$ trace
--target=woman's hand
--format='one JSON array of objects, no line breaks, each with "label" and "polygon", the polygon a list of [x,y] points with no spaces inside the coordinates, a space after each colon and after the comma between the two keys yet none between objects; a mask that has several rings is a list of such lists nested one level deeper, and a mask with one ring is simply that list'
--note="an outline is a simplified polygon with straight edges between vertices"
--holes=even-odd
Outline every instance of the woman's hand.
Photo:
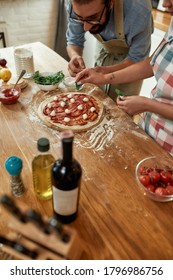
[{"label": "woman's hand", "polygon": [[149,98],[141,96],[127,96],[125,97],[117,97],[117,102],[118,108],[122,109],[124,111],[130,115],[134,115],[147,111],[147,105],[150,100]]},{"label": "woman's hand", "polygon": [[88,83],[92,83],[98,86],[105,84],[105,75],[102,73],[98,72],[93,68],[86,68],[86,69],[82,71],[76,75],[76,82],[80,82],[81,84]]}]

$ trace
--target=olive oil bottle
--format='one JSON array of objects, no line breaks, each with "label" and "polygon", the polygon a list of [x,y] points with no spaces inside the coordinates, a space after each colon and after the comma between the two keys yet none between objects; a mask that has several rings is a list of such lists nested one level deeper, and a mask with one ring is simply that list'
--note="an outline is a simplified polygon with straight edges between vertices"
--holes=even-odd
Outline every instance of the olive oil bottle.
[{"label": "olive oil bottle", "polygon": [[65,224],[73,221],[77,218],[79,201],[80,187],[82,171],[80,164],[73,158],[72,153],[73,140],[74,136],[72,131],[67,130],[62,132],[61,133],[62,157],[55,162],[52,168],[53,195],[53,207],[56,218],[61,222]]},{"label": "olive oil bottle", "polygon": [[55,159],[52,155],[48,153],[50,147],[49,140],[46,138],[40,138],[37,142],[37,146],[39,153],[34,158],[32,162],[32,166],[33,182],[34,190],[38,198],[43,200],[47,200],[51,198],[52,196],[52,187],[51,172],[52,166],[55,161]]}]

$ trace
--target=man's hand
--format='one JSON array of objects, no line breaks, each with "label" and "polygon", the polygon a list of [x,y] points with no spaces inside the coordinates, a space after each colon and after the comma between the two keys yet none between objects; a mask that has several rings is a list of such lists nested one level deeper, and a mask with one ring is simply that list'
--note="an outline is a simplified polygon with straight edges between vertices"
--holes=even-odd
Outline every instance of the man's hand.
[{"label": "man's hand", "polygon": [[85,65],[84,61],[82,57],[78,55],[74,55],[71,59],[68,65],[68,69],[69,73],[72,77],[75,77],[77,73],[81,72],[84,68],[85,70]]}]

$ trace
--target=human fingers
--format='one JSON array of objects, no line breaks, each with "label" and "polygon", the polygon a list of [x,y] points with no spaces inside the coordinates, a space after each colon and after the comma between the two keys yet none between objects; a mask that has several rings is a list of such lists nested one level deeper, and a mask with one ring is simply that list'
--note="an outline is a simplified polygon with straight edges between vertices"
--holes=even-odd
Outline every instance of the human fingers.
[{"label": "human fingers", "polygon": [[78,56],[76,56],[72,58],[68,64],[68,70],[71,76],[74,76],[72,77],[76,76],[76,74],[83,70],[85,68],[85,64],[82,57]]},{"label": "human fingers", "polygon": [[89,75],[90,71],[89,68],[87,68],[85,69],[76,75],[76,82],[79,83],[77,82],[83,83],[87,82],[88,78],[89,80]]},{"label": "human fingers", "polygon": [[119,96],[118,96],[116,100],[118,105],[124,105],[124,101],[126,100],[126,97],[122,95],[121,95]]},{"label": "human fingers", "polygon": [[80,70],[81,71],[86,68],[84,61],[82,57],[78,57],[77,59],[78,67]]}]

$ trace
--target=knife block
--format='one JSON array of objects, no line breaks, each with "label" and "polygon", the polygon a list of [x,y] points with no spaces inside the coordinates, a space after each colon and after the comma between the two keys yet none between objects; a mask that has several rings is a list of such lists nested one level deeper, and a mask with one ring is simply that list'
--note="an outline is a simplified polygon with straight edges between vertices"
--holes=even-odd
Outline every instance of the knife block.
[{"label": "knife block", "polygon": [[[73,229],[69,226],[63,225],[61,234],[56,231],[56,230],[51,228],[50,232],[45,233],[43,229],[32,221],[23,222],[14,215],[5,207],[3,207],[3,211],[7,211],[10,215],[8,224],[9,232],[5,237],[7,240],[7,242],[0,242],[2,244],[1,248],[1,252],[7,253],[15,259],[22,260],[33,260],[31,259],[40,260],[50,260],[69,259],[74,260],[79,258],[82,252],[81,242],[77,233],[75,229]],[[20,203],[18,208],[24,217],[25,216],[26,210],[26,206]],[[42,216],[42,220],[46,225],[49,219],[45,216]],[[15,248],[20,248],[20,244],[24,249],[21,251]],[[13,244],[13,246],[10,245]]]}]

